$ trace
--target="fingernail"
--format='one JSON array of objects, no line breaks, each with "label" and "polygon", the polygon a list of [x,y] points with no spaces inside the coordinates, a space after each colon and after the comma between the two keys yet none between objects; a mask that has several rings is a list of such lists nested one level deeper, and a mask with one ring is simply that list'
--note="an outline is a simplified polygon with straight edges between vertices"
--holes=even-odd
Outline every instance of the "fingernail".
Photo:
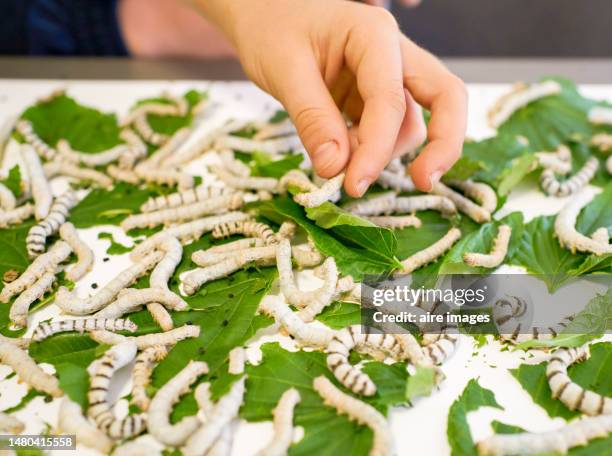
[{"label": "fingernail", "polygon": [[363,196],[368,189],[371,183],[371,180],[367,178],[361,178],[357,183],[356,188],[358,195],[356,196],[360,197]]},{"label": "fingernail", "polygon": [[335,162],[338,156],[339,149],[338,144],[334,141],[328,141],[320,146],[315,152],[313,159],[314,164],[319,171],[324,171]]},{"label": "fingernail", "polygon": [[433,190],[433,186],[439,182],[441,178],[443,173],[441,171],[437,170],[432,173],[429,178],[431,187]]}]

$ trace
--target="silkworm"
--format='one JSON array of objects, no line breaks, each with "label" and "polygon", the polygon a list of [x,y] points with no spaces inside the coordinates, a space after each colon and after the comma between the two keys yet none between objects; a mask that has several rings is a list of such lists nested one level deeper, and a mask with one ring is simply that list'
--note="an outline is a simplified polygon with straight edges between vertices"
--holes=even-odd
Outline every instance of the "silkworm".
[{"label": "silkworm", "polygon": [[85,319],[72,319],[40,323],[35,329],[32,335],[34,341],[39,342],[55,334],[66,332],[77,332],[81,334],[87,331],[103,330],[114,331],[124,331],[135,332],[138,326],[128,319],[107,319],[87,318]]},{"label": "silkworm", "polygon": [[134,185],[139,184],[140,180],[133,170],[129,169],[122,169],[114,165],[109,165],[106,169],[107,174],[113,178],[114,180],[129,183]]},{"label": "silkworm", "polygon": [[376,181],[382,188],[388,189],[392,189],[397,192],[413,192],[417,190],[410,176],[406,174],[404,169],[398,172],[394,172],[389,170],[383,170]]},{"label": "silkworm", "polygon": [[47,272],[55,272],[59,264],[68,258],[72,252],[71,247],[63,241],[58,241],[53,244],[49,251],[36,258],[18,278],[10,283],[6,284],[0,293],[0,302],[6,303],[15,295],[20,293],[24,290],[32,285]]},{"label": "silkworm", "polygon": [[612,155],[608,157],[606,161],[606,169],[608,173],[608,174],[612,175]]},{"label": "silkworm", "polygon": [[22,432],[25,428],[25,424],[14,416],[1,412],[0,413],[0,432],[5,433],[14,434],[18,434]]},{"label": "silkworm", "polygon": [[459,339],[457,335],[443,332],[439,334],[424,334],[422,339],[423,347],[423,353],[432,363],[437,365],[441,364],[453,354]]},{"label": "silkworm", "polygon": [[290,187],[294,188],[300,191],[305,192],[317,191],[318,187],[313,183],[303,171],[296,169],[292,169],[283,175],[279,181],[279,189],[286,191]]},{"label": "silkworm", "polygon": [[493,268],[499,266],[503,261],[507,253],[512,231],[511,227],[507,225],[500,225],[496,236],[493,241],[493,245],[491,251],[487,254],[468,252],[464,253],[463,258],[465,263],[473,267],[480,267]]},{"label": "silkworm", "polygon": [[276,191],[278,187],[278,179],[269,177],[245,177],[237,176],[227,171],[224,167],[216,165],[210,165],[210,170],[223,182],[230,188],[241,190],[264,190],[272,192]]},{"label": "silkworm", "polygon": [[591,239],[597,242],[604,244],[608,244],[610,239],[609,236],[608,228],[606,227],[601,227],[597,229],[591,234]]},{"label": "silkworm", "polygon": [[367,374],[349,362],[349,354],[353,349],[377,356],[385,356],[380,354],[388,354],[396,359],[400,354],[400,347],[396,338],[389,334],[383,334],[361,333],[360,325],[354,325],[336,331],[326,350],[327,354],[326,362],[328,367],[339,382],[355,393],[366,396],[373,396],[376,392],[376,386]]},{"label": "silkworm", "polygon": [[289,334],[301,345],[310,347],[321,348],[327,347],[333,336],[333,331],[324,325],[319,325],[312,323],[306,323],[298,316],[297,312],[293,312],[289,306],[283,302],[271,296],[265,296],[260,303],[259,310],[265,314],[271,317]]},{"label": "silkworm", "polygon": [[27,144],[33,148],[37,155],[46,160],[51,160],[57,155],[57,151],[42,140],[38,134],[34,130],[32,123],[29,121],[22,119],[17,122],[15,127],[18,133],[23,137]]},{"label": "silkworm", "polygon": [[308,208],[319,206],[333,197],[336,193],[340,191],[344,182],[345,174],[341,173],[336,176],[328,180],[318,189],[306,192],[296,194],[293,198],[298,204]]},{"label": "silkworm", "polygon": [[247,214],[240,212],[229,212],[229,213],[202,218],[193,221],[168,228],[147,238],[133,249],[130,255],[133,260],[137,261],[141,259],[146,255],[153,251],[166,236],[173,236],[183,243],[190,241],[188,240],[198,239],[206,232],[210,231],[218,224],[232,221],[243,220],[249,218]]},{"label": "silkworm", "polygon": [[584,389],[579,385],[573,382],[568,375],[567,370],[570,365],[587,359],[590,356],[588,344],[583,346],[574,348],[562,348],[555,351],[547,364],[546,375],[552,394],[552,399],[557,399],[564,403],[571,410],[577,410],[587,415],[612,415],[612,398],[606,397],[589,390]]},{"label": "silkworm", "polygon": [[121,126],[125,127],[134,123],[138,118],[149,114],[159,116],[178,116],[182,115],[179,107],[173,103],[151,102],[153,101],[143,103],[133,108],[122,120],[120,124]]},{"label": "silkworm", "polygon": [[176,223],[191,220],[207,215],[234,210],[242,206],[244,202],[244,196],[241,192],[229,195],[217,197],[187,205],[150,212],[128,216],[120,224],[124,231],[128,231],[135,228],[153,227],[164,224]]},{"label": "silkworm", "polygon": [[483,207],[478,205],[463,195],[453,190],[439,181],[438,183],[434,184],[432,192],[438,195],[447,197],[453,202],[457,209],[465,214],[477,223],[483,223],[491,221],[491,213]]},{"label": "silkworm", "polygon": [[576,230],[576,221],[580,211],[592,201],[594,194],[586,188],[575,195],[561,210],[558,214],[555,221],[555,233],[561,246],[570,250],[573,254],[577,251],[594,253],[599,256],[612,252],[612,246],[608,244],[602,244],[584,235]]},{"label": "silkworm", "polygon": [[208,418],[206,423],[193,433],[187,440],[186,444],[182,447],[182,451],[185,456],[198,456],[205,453],[214,443],[218,439],[222,432],[237,415],[243,400],[245,389],[245,381],[246,377],[243,377],[234,383],[228,393],[219,399],[214,409]]},{"label": "silkworm", "polygon": [[144,203],[140,208],[141,212],[150,212],[187,205],[206,200],[235,193],[237,192],[233,189],[218,187],[212,187],[202,184],[192,189],[169,194],[167,195],[151,198]]},{"label": "silkworm", "polygon": [[244,372],[246,353],[243,347],[236,347],[229,352],[229,361],[228,372],[233,375],[243,374]]},{"label": "silkworm", "polygon": [[159,167],[163,161],[172,156],[176,151],[179,148],[188,140],[191,134],[191,129],[186,127],[185,127],[178,130],[151,156],[142,163],[149,167]]},{"label": "silkworm", "polygon": [[190,361],[188,365],[183,369],[174,377],[162,386],[153,397],[149,406],[147,418],[149,432],[158,440],[162,443],[169,446],[176,447],[181,445],[200,427],[201,422],[197,416],[187,416],[183,418],[175,424],[170,424],[170,415],[173,405],[179,400],[180,396],[188,392],[190,385],[196,381],[201,375],[208,373],[208,365],[204,362],[194,361]]},{"label": "silkworm", "polygon": [[[57,144],[57,151],[59,156],[59,160],[53,163],[63,163],[73,166],[70,168],[66,167],[67,170],[79,169],[83,172],[82,168],[75,167],[76,164],[82,164],[90,168],[104,166],[116,161],[129,150],[129,146],[125,144],[119,144],[109,149],[103,151],[92,153],[81,152],[73,149],[68,141],[64,139],[60,139]],[[61,172],[55,173],[60,174]]]},{"label": "silkworm", "polygon": [[133,127],[140,136],[148,143],[156,146],[160,146],[169,140],[169,136],[165,134],[159,133],[154,130],[150,124],[148,120],[148,113],[143,113],[143,114],[136,116],[132,124]]},{"label": "silkworm", "polygon": [[0,210],[13,210],[16,206],[16,199],[11,190],[7,188],[4,184],[0,183]]},{"label": "silkworm", "polygon": [[277,233],[278,239],[292,239],[295,235],[297,228],[297,224],[292,221],[289,220],[282,222]]},{"label": "silkworm", "polygon": [[51,206],[47,216],[29,230],[26,239],[26,248],[30,259],[35,258],[44,252],[47,237],[57,233],[60,227],[66,220],[70,210],[78,203],[78,197],[72,190],[68,190],[56,198]]},{"label": "silkworm", "polygon": [[266,123],[262,125],[257,126],[258,131],[253,137],[254,140],[266,140],[279,137],[284,136],[296,135],[296,130],[293,124],[289,118],[285,120],[277,123]]},{"label": "silkworm", "polygon": [[286,455],[289,448],[291,446],[295,430],[293,424],[294,409],[301,400],[299,392],[294,388],[290,388],[283,393],[276,406],[272,412],[273,416],[274,430],[274,435],[271,441],[261,450],[257,454],[257,456],[281,456]]},{"label": "silkworm", "polygon": [[258,151],[273,155],[299,149],[303,147],[298,136],[283,137],[274,139],[262,140],[257,140],[231,135],[224,135],[216,138],[213,147],[217,150],[229,149],[244,152],[249,152]]},{"label": "silkworm", "polygon": [[596,106],[591,109],[588,114],[588,118],[591,123],[596,124],[607,124],[612,125],[612,108],[600,106]]},{"label": "silkworm", "polygon": [[570,448],[587,445],[590,440],[607,437],[612,431],[612,415],[603,415],[595,417],[588,417],[573,421],[555,430],[541,433],[531,433],[527,432],[510,434],[496,434],[479,442],[477,446],[479,456],[496,456],[526,454],[542,454],[549,453],[566,454]]},{"label": "silkworm", "polygon": [[481,182],[476,182],[469,179],[465,180],[449,180],[447,184],[462,191],[465,196],[478,202],[483,209],[489,213],[493,213],[497,206],[497,196],[493,188],[486,184]]},{"label": "silkworm", "polygon": [[394,450],[391,430],[385,417],[373,407],[339,390],[330,380],[323,376],[319,376],[313,380],[313,387],[321,397],[326,405],[330,406],[336,409],[339,414],[344,414],[348,415],[349,419],[354,420],[359,424],[368,426],[373,432],[373,440],[369,455],[374,456],[389,456],[394,454]]},{"label": "silkworm", "polygon": [[45,293],[51,289],[55,279],[55,272],[46,272],[32,285],[21,293],[14,302],[11,307],[9,312],[9,316],[14,325],[19,328],[27,327],[27,317],[29,308],[31,304],[41,298]]},{"label": "silkworm", "polygon": [[264,246],[264,241],[259,238],[244,238],[211,247],[204,251],[197,251],[192,254],[192,260],[197,264],[201,266],[196,259],[201,257],[205,253],[210,255],[213,254],[224,254],[255,247],[260,247]]},{"label": "silkworm", "polygon": [[200,331],[200,326],[187,324],[186,325],[167,331],[159,333],[153,333],[135,337],[128,337],[105,330],[95,330],[90,333],[91,338],[100,344],[113,345],[119,344],[129,339],[134,341],[139,350],[158,345],[169,346],[173,345],[182,340],[199,337]]},{"label": "silkworm", "polygon": [[612,134],[601,133],[594,135],[591,139],[590,144],[595,147],[604,152],[612,150]]},{"label": "silkworm", "polygon": [[108,401],[108,392],[111,380],[115,372],[130,363],[136,355],[137,350],[134,341],[128,340],[120,344],[112,346],[100,359],[95,361],[88,369],[90,376],[90,387],[88,393],[89,407],[87,411],[88,416],[95,422],[97,427],[113,439],[121,439],[133,437],[144,431],[146,427],[146,414],[129,415],[122,419],[116,418]]},{"label": "silkworm", "polygon": [[540,184],[544,192],[553,196],[564,197],[575,193],[587,185],[593,178],[599,167],[599,160],[595,157],[591,157],[580,170],[568,179],[562,182],[558,181],[552,169],[545,169],[540,176]]},{"label": "silkworm", "polygon": [[0,228],[6,228],[10,226],[10,225],[19,224],[23,221],[31,217],[34,213],[34,207],[31,203],[27,203],[23,205],[10,210],[0,211]]},{"label": "silkworm", "polygon": [[211,235],[216,239],[229,237],[233,235],[240,234],[246,237],[261,238],[267,246],[278,242],[276,235],[270,226],[264,223],[247,220],[245,221],[238,221],[220,224],[213,229]]},{"label": "silkworm", "polygon": [[404,328],[393,322],[383,322],[378,325],[381,330],[388,334],[392,334],[396,339],[400,347],[400,360],[410,360],[414,366],[425,367],[433,367],[434,363],[432,358],[424,349],[413,335]]},{"label": "silkworm", "polygon": [[157,302],[163,305],[168,309],[180,311],[187,309],[187,303],[179,296],[171,291],[155,288],[146,288],[142,289],[126,289],[126,291],[121,293],[117,299],[96,313],[95,316],[99,318],[119,318],[124,314],[132,311],[145,304],[153,302]]},{"label": "silkworm", "polygon": [[452,200],[445,196],[433,195],[424,195],[405,197],[398,197],[392,193],[388,193],[362,202],[358,202],[347,207],[347,210],[356,215],[365,216],[376,216],[381,214],[402,213],[414,213],[419,211],[432,210],[438,211],[445,216],[451,216],[457,213],[457,209]]},{"label": "silkworm", "polygon": [[58,431],[63,434],[75,435],[78,443],[97,450],[104,454],[109,454],[114,442],[107,435],[92,424],[89,421],[83,414],[80,405],[74,402],[66,395],[61,402],[58,415]]},{"label": "silkworm", "polygon": [[132,169],[137,161],[145,157],[148,152],[147,146],[133,130],[129,129],[125,129],[120,132],[120,138],[127,143],[128,147],[126,151],[119,157],[118,166],[123,169]]},{"label": "silkworm", "polygon": [[37,220],[44,219],[48,214],[52,204],[53,196],[49,183],[46,178],[39,158],[31,147],[27,145],[22,145],[21,152],[30,181],[31,190],[34,201],[34,213]]},{"label": "silkworm", "polygon": [[82,278],[85,274],[91,270],[94,260],[94,254],[92,249],[80,238],[76,229],[72,223],[66,222],[60,226],[59,230],[60,238],[70,245],[70,246],[77,256],[77,262],[68,269],[66,273],[66,278],[72,281],[76,281]]},{"label": "silkworm", "polygon": [[493,128],[497,128],[509,118],[511,117],[513,113],[535,101],[543,98],[561,93],[562,89],[561,85],[555,81],[550,80],[545,81],[528,85],[524,83],[515,84],[511,91],[500,98],[493,107],[489,110],[488,115],[489,125]]},{"label": "silkworm", "polygon": [[140,164],[133,169],[138,178],[148,183],[156,183],[162,185],[177,186],[180,191],[192,189],[194,186],[194,179],[192,175],[171,168],[167,169],[162,169],[153,167],[146,164]]},{"label": "silkworm", "polygon": [[43,165],[43,169],[47,178],[50,179],[56,176],[64,176],[82,181],[86,181],[104,188],[112,186],[113,181],[105,174],[95,170],[86,168],[83,168],[65,161],[56,161],[48,162]]},{"label": "silkworm", "polygon": [[250,176],[251,171],[248,165],[241,161],[235,158],[234,152],[231,150],[222,150],[217,153],[224,168],[231,173],[237,176],[246,177]]},{"label": "silkworm", "polygon": [[163,253],[157,251],[149,254],[139,261],[121,272],[104,287],[93,296],[85,300],[80,299],[76,294],[61,286],[56,293],[55,302],[64,312],[73,315],[86,315],[91,314],[105,307],[125,288],[133,283],[156,265],[163,258]]},{"label": "silkworm", "polygon": [[162,345],[154,345],[143,349],[143,350],[137,354],[132,373],[131,403],[137,406],[141,411],[147,411],[150,403],[150,399],[147,393],[147,388],[151,381],[151,377],[154,367],[162,360],[166,357],[169,352],[168,346]]},{"label": "silkworm", "polygon": [[545,169],[550,169],[555,173],[561,175],[566,175],[571,171],[572,167],[571,162],[572,159],[571,150],[566,146],[562,144],[553,152],[536,152],[535,155],[541,167]]},{"label": "silkworm", "polygon": [[146,440],[146,435],[141,438],[134,440],[127,441],[116,447],[113,451],[112,456],[163,456],[164,453],[159,449],[159,445]]},{"label": "silkworm", "polygon": [[[206,454],[208,456],[226,456],[231,454],[233,435],[232,425],[236,420],[232,420],[228,425],[224,427],[219,436]],[[203,382],[197,386],[194,392],[194,397],[199,408],[204,414],[206,419],[213,415],[214,411],[215,405],[211,398],[210,387],[210,382]]]},{"label": "silkworm", "polygon": [[22,348],[26,348],[30,345],[31,339],[23,337],[14,338],[10,337],[7,337],[0,334],[0,344],[4,344],[4,343],[16,345],[18,347]]},{"label": "silkworm", "polygon": [[58,379],[52,375],[45,373],[28,354],[28,353],[16,345],[8,343],[0,343],[0,363],[5,364],[12,368],[21,381],[33,388],[54,397],[62,396],[63,392],[60,387]]},{"label": "silkworm", "polygon": [[[181,262],[183,250],[179,240],[169,235],[164,241],[160,242],[159,249],[166,254],[153,270],[150,277],[149,283],[152,288],[161,288],[169,291],[168,282],[177,266]],[[167,310],[160,303],[150,303],[146,306],[153,318],[164,331],[168,331],[173,328],[173,322],[171,317]]]},{"label": "silkworm", "polygon": [[292,256],[298,268],[308,268],[317,266],[321,264],[326,258],[312,245],[309,244],[307,245],[296,246],[292,247]]},{"label": "silkworm", "polygon": [[435,261],[454,245],[454,243],[460,239],[461,235],[461,231],[457,228],[453,227],[440,239],[426,248],[414,254],[403,261],[402,262],[402,269],[396,272],[396,275],[409,274],[427,264]]},{"label": "silkworm", "polygon": [[402,229],[407,227],[411,227],[420,228],[422,224],[421,220],[417,217],[413,215],[405,215],[403,216],[375,216],[365,217],[365,219],[371,222],[380,227],[394,229]]}]

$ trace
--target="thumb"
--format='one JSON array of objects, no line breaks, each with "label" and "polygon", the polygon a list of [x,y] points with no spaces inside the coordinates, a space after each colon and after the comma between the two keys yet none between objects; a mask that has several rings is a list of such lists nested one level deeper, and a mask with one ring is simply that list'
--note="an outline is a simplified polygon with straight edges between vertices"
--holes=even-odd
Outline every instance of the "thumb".
[{"label": "thumb", "polygon": [[328,89],[324,82],[315,62],[307,63],[303,62],[292,67],[282,80],[278,82],[278,91],[282,102],[294,123],[301,140],[304,145],[316,172],[320,177],[331,178],[341,172],[347,165],[350,153],[347,126]]}]

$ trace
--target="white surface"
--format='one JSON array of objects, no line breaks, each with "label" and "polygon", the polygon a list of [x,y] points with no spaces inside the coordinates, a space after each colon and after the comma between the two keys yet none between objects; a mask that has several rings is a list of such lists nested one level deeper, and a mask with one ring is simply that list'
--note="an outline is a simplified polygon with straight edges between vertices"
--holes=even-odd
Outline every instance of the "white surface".
[{"label": "white surface", "polygon": [[[470,379],[478,377],[482,386],[495,391],[496,399],[505,410],[485,408],[471,414],[469,418],[475,442],[492,433],[489,424],[492,419],[499,419],[509,424],[516,424],[533,431],[551,430],[563,423],[561,419],[550,420],[541,408],[533,403],[529,396],[507,370],[519,366],[525,356],[523,352],[498,351],[501,347],[498,342],[493,342],[479,350],[476,356],[471,355],[475,351],[471,338],[463,336],[455,355],[442,367],[447,377],[438,390],[428,397],[417,400],[412,408],[396,408],[390,414],[399,454],[445,455],[449,453],[446,435],[447,411]],[[209,83],[184,81],[178,82],[161,81],[157,82],[91,82],[20,81],[4,80],[0,82],[0,126],[8,118],[17,115],[26,107],[55,88],[64,87],[81,103],[121,114],[125,113],[136,99],[158,95],[163,89],[178,94],[188,89],[210,89],[211,96],[216,105],[202,122],[202,133],[227,118],[264,119],[280,107],[275,101],[248,83]],[[92,282],[102,286],[129,263],[128,255],[110,256],[109,262],[102,262],[109,241],[96,239],[99,231],[112,232],[116,240],[124,244],[132,242],[118,226],[104,226],[78,231],[97,253],[94,269],[77,284],[77,291],[83,296],[92,293]],[[476,85],[469,85],[470,102],[468,136],[477,140],[494,133],[485,124],[486,110],[508,86],[502,85]],[[564,203],[563,199],[546,197],[523,186],[515,190],[499,215],[519,210],[529,219],[539,215],[556,213]],[[27,424],[25,434],[42,433],[47,425],[54,426],[58,402],[46,403],[38,396],[29,405],[15,414]],[[233,455],[252,455],[267,442],[272,432],[271,423],[241,424],[236,436]],[[13,377],[0,383],[0,410],[16,405],[27,389]],[[612,86],[590,86],[582,88],[584,95],[612,100]],[[29,318],[30,331],[38,321],[58,314],[57,307],[50,305]],[[279,339],[273,335],[263,335],[260,340],[254,341],[248,353],[250,362],[258,362],[258,346],[263,342]],[[187,169],[194,174],[202,174],[202,164],[194,161]],[[0,380],[8,375],[11,370],[0,365]],[[92,450],[79,446],[78,454],[96,454]],[[528,358],[527,363],[539,363],[543,354],[536,354],[535,358]],[[127,394],[126,384],[116,390]],[[291,344],[285,338],[283,345],[291,349]],[[127,380],[128,368],[120,374]],[[56,452],[61,456],[67,452]]]}]

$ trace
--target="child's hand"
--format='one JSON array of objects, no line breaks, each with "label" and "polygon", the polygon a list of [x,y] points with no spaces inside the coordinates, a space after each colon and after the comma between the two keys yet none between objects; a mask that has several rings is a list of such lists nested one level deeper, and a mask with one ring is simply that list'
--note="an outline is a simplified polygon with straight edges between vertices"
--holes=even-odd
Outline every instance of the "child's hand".
[{"label": "child's hand", "polygon": [[[361,196],[393,157],[418,146],[425,139],[425,129],[417,102],[432,111],[427,135],[429,142],[409,169],[417,188],[427,191],[450,168],[460,155],[465,130],[467,97],[463,83],[430,54],[410,41],[400,32],[394,19],[386,10],[357,3],[337,0],[193,0],[204,13],[221,27],[236,47],[247,75],[260,87],[281,101],[288,111],[311,158],[316,172],[323,177],[331,177],[346,168],[345,189],[352,196]],[[346,114],[356,122],[349,135],[342,113]]]}]

